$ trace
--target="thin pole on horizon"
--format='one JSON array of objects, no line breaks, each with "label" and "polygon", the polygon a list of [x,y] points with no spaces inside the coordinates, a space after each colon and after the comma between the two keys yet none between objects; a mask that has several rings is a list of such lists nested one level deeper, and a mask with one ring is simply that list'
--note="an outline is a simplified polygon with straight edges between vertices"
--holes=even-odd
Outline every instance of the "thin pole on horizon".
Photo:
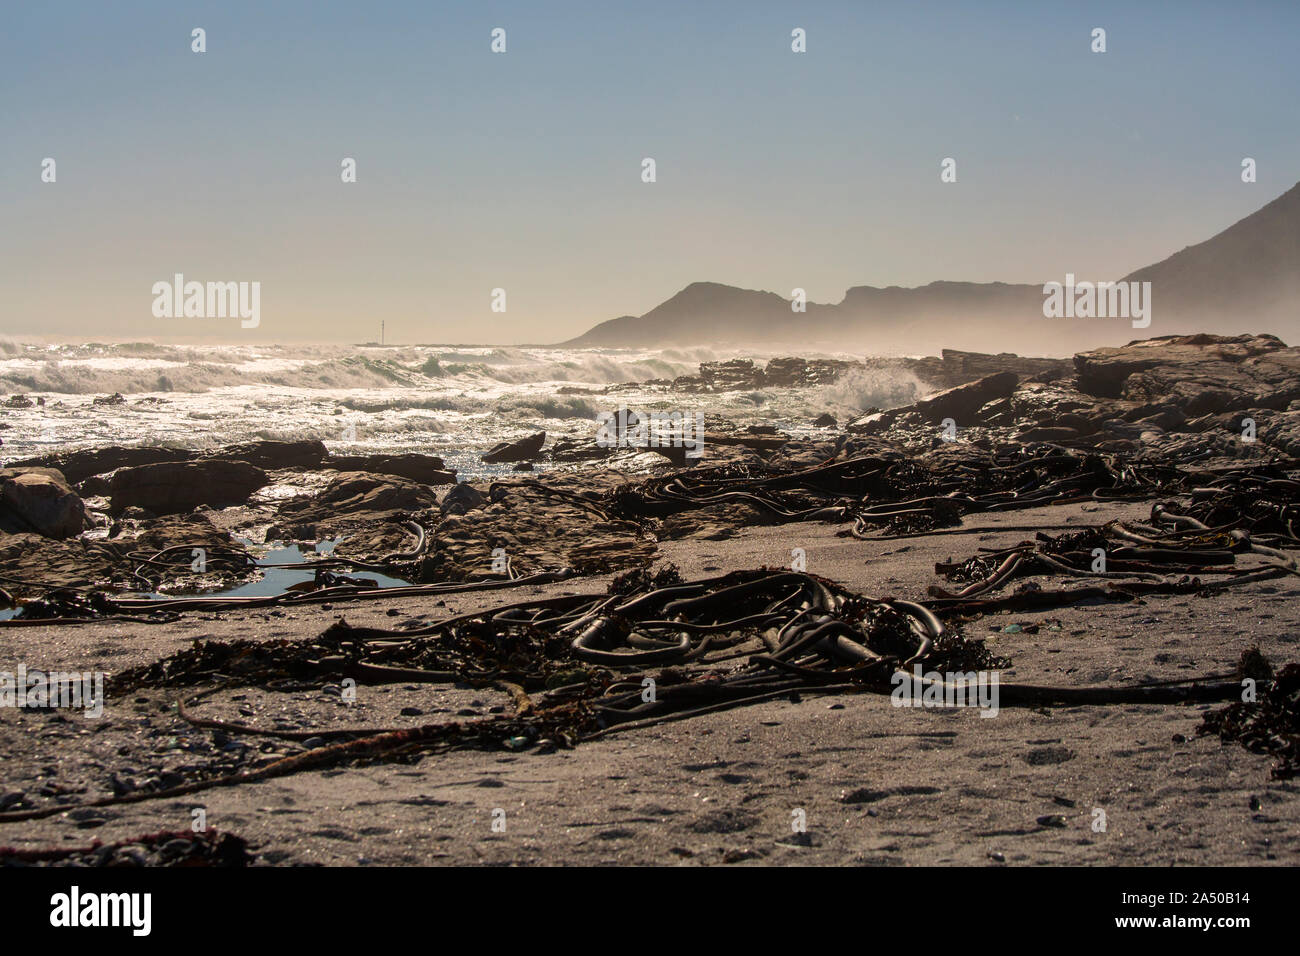
[{"label": "thin pole on horizon", "polygon": [[381,347],[384,343],[385,327],[385,321],[381,319],[381,330],[380,343]]}]

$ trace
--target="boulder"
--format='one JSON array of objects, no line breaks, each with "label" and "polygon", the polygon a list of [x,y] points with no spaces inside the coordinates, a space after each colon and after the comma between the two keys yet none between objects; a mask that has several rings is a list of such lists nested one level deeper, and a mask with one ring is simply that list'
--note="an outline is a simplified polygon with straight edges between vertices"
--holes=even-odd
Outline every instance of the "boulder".
[{"label": "boulder", "polygon": [[482,461],[487,464],[508,463],[535,459],[539,456],[547,434],[543,431],[513,441],[498,443],[482,455]]},{"label": "boulder", "polygon": [[205,459],[242,460],[264,469],[286,469],[290,468],[309,469],[319,468],[328,454],[325,444],[318,440],[285,441],[273,440],[260,440],[225,447],[205,455]]},{"label": "boulder", "polygon": [[986,376],[975,381],[953,387],[914,404],[911,408],[931,423],[938,424],[950,417],[960,426],[978,424],[977,415],[981,408],[994,400],[1010,396],[1015,390],[1020,378],[1015,372],[1005,371]]},{"label": "boulder", "polygon": [[326,467],[335,468],[341,471],[360,471],[376,474],[394,475],[429,485],[450,484],[456,482],[456,472],[445,468],[445,462],[439,457],[412,453],[395,455],[332,456],[324,463]]},{"label": "boulder", "polygon": [[345,472],[337,475],[316,498],[284,505],[281,510],[287,514],[292,514],[295,521],[323,521],[340,514],[394,511],[415,512],[431,507],[436,503],[436,495],[426,486],[411,480],[395,476],[382,476],[359,472]]},{"label": "boulder", "polygon": [[556,462],[576,462],[598,460],[607,457],[613,453],[615,449],[610,446],[602,446],[593,439],[581,440],[563,438],[556,441],[549,453],[550,460]]},{"label": "boulder", "polygon": [[815,419],[812,423],[813,427],[830,428],[834,428],[838,426],[837,419],[832,415],[828,413],[824,413]]},{"label": "boulder", "polygon": [[76,485],[95,475],[101,475],[123,467],[131,467],[164,462],[188,461],[195,457],[193,452],[178,448],[108,446],[98,449],[72,452],[29,459],[11,464],[14,468],[38,467],[53,468],[61,472],[70,484]]},{"label": "boulder", "polygon": [[1255,408],[1285,409],[1290,402],[1300,397],[1300,349],[1289,348],[1273,335],[1249,335],[1227,336],[1201,334],[1163,337],[1137,341],[1118,348],[1102,348],[1074,356],[1080,390],[1099,397],[1175,406],[1191,417]]},{"label": "boulder", "polygon": [[462,515],[473,509],[484,507],[487,503],[486,497],[479,491],[469,484],[461,482],[457,484],[448,491],[441,504],[440,509],[443,514]]},{"label": "boulder", "polygon": [[11,470],[0,471],[0,528],[11,533],[34,532],[44,537],[59,539],[75,537],[86,527],[86,510],[81,498],[70,488],[62,474],[53,469],[28,469],[19,471]]},{"label": "boulder", "polygon": [[265,471],[245,461],[216,459],[187,462],[168,462],[118,469],[110,483],[110,512],[118,515],[130,506],[139,506],[155,514],[172,514],[186,512],[202,504],[218,507],[244,503],[253,492],[267,484],[269,479]]}]

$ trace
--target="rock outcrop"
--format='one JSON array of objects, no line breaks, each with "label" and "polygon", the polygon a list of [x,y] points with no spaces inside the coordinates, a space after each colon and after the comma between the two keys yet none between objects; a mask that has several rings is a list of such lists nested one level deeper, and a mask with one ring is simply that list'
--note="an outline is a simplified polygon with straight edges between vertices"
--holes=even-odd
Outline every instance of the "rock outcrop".
[{"label": "rock outcrop", "polygon": [[129,507],[140,507],[154,514],[173,514],[188,511],[200,505],[219,507],[245,503],[251,494],[268,483],[269,479],[265,471],[247,462],[217,459],[183,462],[168,462],[123,468],[115,472],[110,484],[111,513],[119,514]]},{"label": "rock outcrop", "polygon": [[543,431],[518,439],[497,444],[482,455],[483,462],[488,464],[503,463],[509,463],[534,460],[539,456],[547,434]]},{"label": "rock outcrop", "polygon": [[439,457],[412,453],[395,455],[331,456],[323,466],[344,471],[353,471],[396,476],[429,485],[453,484],[456,480],[456,472],[446,468],[443,459]]},{"label": "rock outcrop", "polygon": [[203,456],[210,459],[241,460],[265,469],[318,469],[328,454],[325,445],[319,440],[285,441],[271,440],[261,440],[252,442],[227,446]]},{"label": "rock outcrop", "polygon": [[61,473],[54,469],[33,468],[20,470],[0,470],[0,529],[9,533],[33,532],[47,538],[61,539],[75,537],[85,529],[87,519],[86,510],[81,498],[71,489]]}]

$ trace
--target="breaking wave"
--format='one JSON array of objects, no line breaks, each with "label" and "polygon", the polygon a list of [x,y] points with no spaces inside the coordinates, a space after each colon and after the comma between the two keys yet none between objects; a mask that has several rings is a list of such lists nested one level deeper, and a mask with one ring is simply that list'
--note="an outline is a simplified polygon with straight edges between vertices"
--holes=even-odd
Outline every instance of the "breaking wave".
[{"label": "breaking wave", "polygon": [[701,358],[682,352],[670,358],[658,353],[586,350],[425,348],[347,349],[336,347],[189,347],[136,343],[41,347],[0,340],[0,392],[13,393],[146,395],[173,392],[199,393],[219,388],[247,385],[337,390],[407,387],[413,388],[479,384],[526,385],[559,382],[597,386],[671,378],[696,372]]}]

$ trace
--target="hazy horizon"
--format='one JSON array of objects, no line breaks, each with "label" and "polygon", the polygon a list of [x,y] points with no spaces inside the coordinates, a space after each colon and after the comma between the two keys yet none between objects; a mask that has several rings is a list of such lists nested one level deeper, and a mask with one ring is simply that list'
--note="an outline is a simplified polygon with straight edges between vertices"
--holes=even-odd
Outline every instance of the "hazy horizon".
[{"label": "hazy horizon", "polygon": [[[1208,238],[1275,199],[1300,179],[1300,130],[1292,120],[1300,86],[1292,50],[1300,9],[1283,2],[1136,10],[1115,2],[1066,11],[1025,3],[920,3],[883,11],[846,3],[741,5],[621,7],[566,2],[542,11],[517,2],[454,10],[398,1],[371,8],[199,3],[182,10],[151,1],[117,9],[76,2],[10,10],[0,46],[0,104],[7,130],[0,148],[0,335],[37,340],[356,344],[376,340],[383,319],[388,343],[509,345],[559,343],[617,316],[642,314],[697,280],[835,303],[854,285],[917,287],[935,281],[1043,283],[1068,273],[1113,280]],[[181,272],[187,280],[261,283],[261,323],[243,330],[236,319],[155,318],[151,286]],[[1241,182],[1242,157],[1257,160],[1257,183]],[[791,29],[807,30],[807,53],[791,52]],[[357,183],[340,181],[343,158],[357,160]],[[957,182],[940,182],[940,162],[956,159]],[[641,182],[642,158],[655,158],[657,182]],[[489,310],[494,288],[507,290],[507,312]],[[192,28],[206,30],[206,53],[191,52]],[[492,29],[506,29],[506,53],[491,52]],[[1106,29],[1106,53],[1091,52],[1091,31]],[[41,182],[44,158],[57,160],[57,181]]]}]

